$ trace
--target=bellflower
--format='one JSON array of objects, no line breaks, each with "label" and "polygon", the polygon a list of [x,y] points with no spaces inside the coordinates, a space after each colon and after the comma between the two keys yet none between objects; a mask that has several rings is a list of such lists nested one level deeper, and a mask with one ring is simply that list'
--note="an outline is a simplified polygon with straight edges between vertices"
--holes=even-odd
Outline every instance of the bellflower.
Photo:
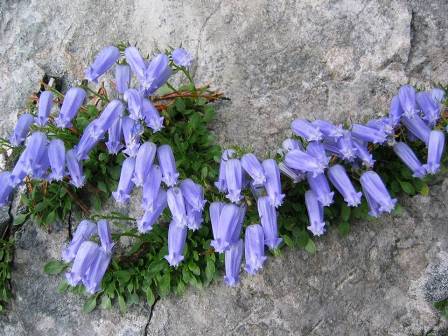
[{"label": "bellflower", "polygon": [[180,187],[186,202],[196,211],[202,211],[206,202],[204,199],[204,192],[202,186],[193,182],[191,179],[186,179],[181,182]]},{"label": "bellflower", "polygon": [[171,221],[180,227],[183,227],[187,225],[187,216],[185,203],[183,194],[181,189],[177,187],[170,187],[167,192],[167,201],[169,209],[170,209],[173,221]]},{"label": "bellflower", "polygon": [[83,220],[78,225],[71,241],[66,248],[63,249],[62,254],[62,259],[66,262],[70,262],[74,260],[79,249],[82,244],[86,241],[90,239],[93,234],[97,232],[97,226],[92,222],[87,220]]},{"label": "bellflower", "polygon": [[363,193],[367,200],[370,210],[369,214],[375,218],[383,212],[391,212],[395,206],[396,203],[396,199],[392,199],[383,182],[377,173],[372,171],[368,171],[363,173],[360,179],[360,182],[362,187]]},{"label": "bellflower", "polygon": [[316,194],[312,190],[308,190],[305,194],[305,202],[308,214],[309,220],[310,225],[306,228],[315,236],[320,236],[325,233],[325,224],[324,219],[323,206],[318,200]]},{"label": "bellflower", "polygon": [[261,164],[255,155],[251,153],[247,153],[249,154],[244,154],[241,159],[241,165],[242,167],[246,172],[253,180],[253,184],[256,185],[261,185],[265,183],[266,179],[265,173]]},{"label": "bellflower", "polygon": [[140,54],[137,48],[133,47],[129,47],[125,49],[125,53],[126,61],[129,65],[132,71],[137,77],[140,82],[144,81],[145,74],[146,68],[147,66],[145,61],[141,55]]},{"label": "bellflower", "polygon": [[13,169],[11,172],[10,177],[10,183],[13,188],[20,184],[27,175],[24,164],[24,161],[27,153],[23,152],[22,152]]},{"label": "bellflower", "polygon": [[327,167],[329,163],[330,159],[327,155],[325,149],[324,145],[322,143],[315,141],[313,141],[308,144],[306,149],[306,153],[312,156],[318,160],[321,165]]},{"label": "bellflower", "polygon": [[427,164],[424,165],[424,167],[429,174],[433,174],[437,173],[440,169],[440,164],[442,156],[444,151],[445,143],[445,136],[443,132],[438,130],[434,130],[430,132],[428,147],[428,153]]},{"label": "bellflower", "polygon": [[169,224],[168,237],[168,254],[164,257],[172,267],[178,266],[181,261],[185,259],[183,255],[186,241],[187,233],[187,226],[179,227],[174,220]]},{"label": "bellflower", "polygon": [[11,178],[11,174],[9,172],[5,171],[0,173],[0,206],[6,206],[8,202],[10,197],[11,191],[12,193],[13,188],[10,182]]},{"label": "bellflower", "polygon": [[155,56],[149,63],[147,68],[145,72],[145,80],[141,83],[144,90],[146,94],[152,94],[166,82],[171,75],[171,69],[169,65],[169,58],[164,54],[162,53]]},{"label": "bellflower", "polygon": [[382,144],[387,141],[387,137],[386,133],[380,130],[370,127],[359,124],[354,124],[351,130],[352,136],[362,141],[369,142],[376,144]]},{"label": "bellflower", "polygon": [[327,179],[323,173],[319,174],[313,178],[313,174],[307,173],[307,179],[308,183],[311,189],[315,194],[320,203],[324,206],[330,206],[333,202],[334,192],[331,192]]},{"label": "bellflower", "polygon": [[142,208],[148,211],[154,211],[154,207],[156,203],[157,198],[159,194],[162,178],[162,174],[159,165],[152,165],[149,172],[147,177],[144,182],[143,187]]},{"label": "bellflower", "polygon": [[44,133],[40,132],[35,132],[27,139],[26,147],[23,153],[24,155],[22,159],[23,168],[25,172],[32,175],[38,168],[37,165],[40,161],[42,156],[46,154],[46,150],[48,143],[47,137]]},{"label": "bellflower", "polygon": [[412,86],[408,85],[403,85],[399,90],[398,96],[404,115],[408,118],[412,118],[416,115],[417,111],[416,106],[416,92],[414,88]]},{"label": "bellflower", "polygon": [[303,119],[297,119],[292,122],[291,127],[293,132],[307,141],[318,141],[322,140],[323,136],[319,128],[313,125],[308,121]]},{"label": "bellflower", "polygon": [[202,211],[195,210],[189,203],[186,203],[187,221],[187,226],[189,230],[195,231],[199,229],[200,228],[203,221],[202,215]]},{"label": "bellflower", "polygon": [[284,163],[290,168],[298,170],[304,172],[310,172],[315,176],[323,172],[327,165],[324,165],[311,155],[302,151],[297,149],[291,151],[285,155]]},{"label": "bellflower", "polygon": [[236,151],[232,149],[228,149],[224,150],[221,156],[221,160],[227,161],[231,159],[235,158],[236,155]]},{"label": "bellflower", "polygon": [[268,159],[263,161],[262,165],[265,172],[266,177],[266,181],[264,185],[268,196],[272,205],[276,208],[282,204],[285,196],[282,192],[281,187],[280,172],[277,164],[275,160],[271,159]]},{"label": "bellflower", "polygon": [[131,74],[129,65],[125,64],[117,64],[115,69],[115,73],[116,89],[119,94],[124,94],[125,92],[129,87],[130,82],[131,78]]},{"label": "bellflower", "polygon": [[377,130],[383,133],[387,136],[392,135],[394,132],[394,126],[395,126],[391,117],[384,117],[380,118],[374,119],[367,121],[366,126]]},{"label": "bellflower", "polygon": [[20,116],[14,129],[13,133],[10,137],[9,140],[11,144],[12,145],[16,147],[21,145],[25,140],[31,125],[33,124],[34,119],[32,115],[28,113],[25,113]]},{"label": "bellflower", "polygon": [[245,231],[245,256],[246,266],[245,268],[248,273],[254,275],[258,270],[262,268],[263,264],[267,259],[265,255],[264,246],[264,234],[262,226],[258,224],[254,224],[248,226]]},{"label": "bellflower", "polygon": [[232,244],[236,242],[240,239],[243,224],[246,212],[246,206],[240,206],[238,212],[238,218],[237,225],[236,225],[231,237],[229,241]]},{"label": "bellflower", "polygon": [[417,178],[423,178],[426,174],[426,170],[411,148],[405,143],[401,142],[397,142],[393,147],[394,151],[404,164],[413,172],[413,176]]},{"label": "bellflower", "polygon": [[143,99],[142,111],[143,117],[147,126],[152,129],[153,132],[155,133],[159,131],[164,127],[163,122],[165,117],[161,117],[158,111],[148,99]]},{"label": "bellflower", "polygon": [[356,156],[356,150],[353,143],[352,134],[351,132],[346,132],[343,136],[337,139],[336,148],[337,146],[339,156],[344,160],[349,161],[353,161]]},{"label": "bellflower", "polygon": [[77,159],[74,150],[70,150],[66,152],[66,165],[71,179],[70,183],[76,187],[76,188],[80,188],[84,185],[85,181],[85,176],[83,175],[83,171],[82,166],[78,160]]},{"label": "bellflower", "polygon": [[125,108],[123,104],[120,100],[115,99],[110,101],[105,108],[98,118],[97,127],[101,130],[100,133],[103,134],[109,129],[116,120],[122,116]]},{"label": "bellflower", "polygon": [[106,143],[106,145],[108,149],[108,153],[111,154],[118,154],[121,149],[123,148],[122,139],[123,134],[122,129],[122,118],[117,118],[113,124],[111,126],[108,131],[108,140]]},{"label": "bellflower", "polygon": [[98,126],[98,119],[94,119],[96,120],[91,121],[84,131],[80,139],[78,144],[76,145],[74,149],[76,153],[76,158],[81,161],[82,160],[87,160],[89,155],[91,151],[96,145],[99,141],[99,140],[103,138],[103,132]]},{"label": "bellflower", "polygon": [[225,168],[226,166],[226,175],[227,193],[226,197],[232,202],[238,202],[242,199],[241,193],[243,180],[242,179],[242,170],[240,160],[236,159],[231,159],[226,162]]},{"label": "bellflower", "polygon": [[79,109],[83,103],[86,97],[86,92],[82,89],[78,87],[74,87],[69,89],[65,95],[60,111],[59,116],[55,120],[55,124],[60,128],[66,128],[72,126],[71,122],[78,112]]},{"label": "bellflower", "polygon": [[228,192],[227,191],[226,172],[226,161],[222,160],[221,159],[220,163],[218,179],[216,182],[214,182],[215,187],[222,193]]},{"label": "bellflower", "polygon": [[98,235],[100,239],[101,244],[101,248],[107,253],[110,254],[112,253],[112,249],[114,245],[112,238],[109,224],[107,220],[99,220],[97,226],[98,224]]},{"label": "bellflower", "polygon": [[445,91],[439,88],[433,88],[430,92],[431,96],[437,103],[441,104],[445,98]]},{"label": "bellflower", "polygon": [[143,216],[137,223],[138,228],[139,232],[144,233],[151,231],[154,224],[167,206],[167,192],[161,189],[155,199],[154,203],[151,208],[147,208]]},{"label": "bellflower", "polygon": [[416,137],[422,141],[426,144],[428,144],[429,139],[429,135],[431,131],[431,130],[419,116],[416,115],[411,118],[404,116],[401,119],[401,123]]},{"label": "bellflower", "polygon": [[353,142],[354,147],[356,151],[356,157],[361,160],[363,165],[368,168],[370,168],[374,166],[375,160],[374,160],[372,155],[369,151],[366,145],[362,142],[355,140]]},{"label": "bellflower", "polygon": [[399,123],[404,112],[403,108],[401,107],[400,100],[398,96],[394,96],[391,101],[390,109],[389,113],[389,117],[393,125],[394,126],[395,126]]},{"label": "bellflower", "polygon": [[232,287],[236,285],[239,281],[239,274],[242,260],[243,248],[243,241],[239,239],[239,241],[231,245],[229,249],[225,253],[225,274],[224,281],[227,285]]},{"label": "bellflower", "polygon": [[311,124],[319,129],[322,134],[326,137],[333,138],[338,138],[344,135],[344,130],[342,125],[341,124],[337,125],[335,125],[330,122],[323,120],[316,120],[312,122],[311,123]]},{"label": "bellflower", "polygon": [[97,253],[95,258],[92,262],[85,275],[83,276],[82,281],[88,293],[93,294],[101,290],[101,282],[108,267],[110,263],[111,259],[111,254],[107,252],[100,248],[97,248]]},{"label": "bellflower", "polygon": [[42,127],[46,125],[49,116],[53,105],[53,93],[49,91],[45,91],[40,94],[38,106],[38,115],[35,119],[35,121],[37,125]]},{"label": "bellflower", "polygon": [[179,66],[188,68],[191,66],[193,59],[192,55],[186,50],[183,48],[176,48],[172,53],[172,58],[174,63]]},{"label": "bellflower", "polygon": [[282,142],[282,147],[284,151],[288,152],[295,149],[299,149],[303,151],[304,150],[302,144],[298,141],[294,139],[288,139],[290,138],[286,139]]},{"label": "bellflower", "polygon": [[132,178],[134,174],[135,164],[135,158],[129,157],[124,160],[122,164],[121,173],[117,190],[112,193],[112,195],[117,203],[127,203],[130,198],[130,194],[134,186],[133,181],[132,183]]},{"label": "bellflower", "polygon": [[124,94],[124,100],[127,102],[129,114],[129,117],[135,120],[138,120],[143,119],[142,108],[143,110],[143,98],[141,94],[135,89],[131,89],[133,88],[127,90]]},{"label": "bellflower", "polygon": [[50,163],[48,155],[48,146],[46,146],[43,153],[40,157],[36,164],[32,174],[33,179],[40,179],[49,181],[49,175]]},{"label": "bellflower", "polygon": [[71,271],[66,273],[66,280],[71,286],[75,286],[79,284],[89,268],[91,266],[100,250],[99,246],[95,243],[90,241],[85,241],[80,246],[75,258],[72,266]]},{"label": "bellflower", "polygon": [[140,144],[140,137],[143,132],[143,127],[137,122],[129,117],[122,117],[122,130],[125,143],[126,147],[123,152],[129,156],[134,157],[137,155]]},{"label": "bellflower", "polygon": [[430,92],[419,92],[416,96],[417,102],[420,109],[424,114],[423,118],[428,124],[432,129],[440,117],[440,109],[441,109],[440,105],[437,101],[433,99]]},{"label": "bellflower", "polygon": [[133,181],[136,186],[143,186],[146,178],[149,174],[156,154],[157,148],[155,144],[151,142],[145,142],[140,146],[136,157],[134,177],[133,176]]},{"label": "bellflower", "polygon": [[210,245],[214,248],[216,252],[223,253],[229,246],[232,242],[232,238],[236,235],[234,234],[240,226],[241,213],[239,207],[233,204],[224,204],[215,202],[210,205],[210,215],[212,222],[212,228],[213,232],[214,240],[212,240]]},{"label": "bellflower", "polygon": [[52,180],[61,181],[65,174],[65,149],[64,142],[59,139],[54,139],[49,142],[48,148],[48,157],[52,172],[51,171],[50,178]]},{"label": "bellflower", "polygon": [[351,207],[357,207],[361,202],[362,193],[356,191],[345,169],[342,165],[337,164],[329,168],[328,173],[328,177],[332,184],[338,191],[342,196],[347,204]]},{"label": "bellflower", "polygon": [[257,207],[264,233],[265,243],[270,249],[275,249],[282,243],[282,238],[278,238],[277,215],[275,208],[272,206],[268,197],[264,196],[265,197],[260,197],[257,201]]},{"label": "bellflower", "polygon": [[179,173],[177,172],[175,159],[172,150],[170,146],[165,144],[158,147],[157,152],[158,161],[161,169],[162,175],[162,180],[169,188],[177,184]]},{"label": "bellflower", "polygon": [[306,174],[297,170],[290,168],[283,162],[280,162],[278,165],[280,171],[286,176],[290,178],[293,182],[293,183],[297,183],[303,180],[304,180]]},{"label": "bellflower", "polygon": [[99,52],[95,58],[94,62],[86,69],[85,74],[86,79],[92,82],[97,83],[97,79],[111,68],[114,64],[120,57],[120,52],[118,48],[114,46],[109,46],[104,48]]}]

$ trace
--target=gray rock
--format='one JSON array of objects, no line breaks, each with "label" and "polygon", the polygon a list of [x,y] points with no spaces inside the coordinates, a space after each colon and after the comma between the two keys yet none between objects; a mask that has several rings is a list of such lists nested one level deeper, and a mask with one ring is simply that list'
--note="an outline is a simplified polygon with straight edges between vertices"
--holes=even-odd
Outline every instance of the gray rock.
[{"label": "gray rock", "polygon": [[[444,0],[427,1],[417,0],[379,1],[329,0],[281,1],[194,0],[176,1],[161,0],[65,1],[17,1],[5,0],[0,9],[0,136],[8,135],[17,114],[24,111],[27,96],[35,90],[44,73],[63,78],[67,85],[82,77],[83,71],[97,51],[105,45],[125,40],[138,44],[144,52],[152,53],[158,47],[183,45],[196,55],[195,73],[199,83],[209,83],[225,92],[233,101],[221,105],[214,128],[221,143],[253,146],[258,153],[275,150],[288,133],[291,120],[298,117],[331,119],[336,122],[362,120],[374,114],[387,112],[390,99],[400,85],[409,81],[424,86],[448,81],[448,19],[448,3]],[[447,334],[446,324],[431,307],[430,302],[446,295],[446,277],[444,273],[447,249],[445,183],[437,185],[429,198],[419,197],[405,201],[407,210],[401,218],[385,217],[378,222],[357,223],[348,239],[341,239],[333,230],[318,242],[318,254],[312,257],[301,251],[286,251],[282,257],[270,259],[264,271],[254,278],[244,277],[240,287],[229,289],[219,283],[204,291],[190,291],[181,298],[170,298],[158,302],[146,331],[151,335],[191,334],[314,335],[421,335],[431,331]],[[49,235],[28,225],[19,237],[13,284],[17,296],[8,315],[0,319],[0,330],[7,335],[79,335],[83,334],[122,335],[144,333],[149,314],[145,307],[139,307],[123,318],[116,312],[95,312],[89,315],[80,314],[81,300],[73,295],[61,295],[56,292],[57,280],[43,275],[41,269],[47,258],[58,256],[67,233],[57,232]]]}]

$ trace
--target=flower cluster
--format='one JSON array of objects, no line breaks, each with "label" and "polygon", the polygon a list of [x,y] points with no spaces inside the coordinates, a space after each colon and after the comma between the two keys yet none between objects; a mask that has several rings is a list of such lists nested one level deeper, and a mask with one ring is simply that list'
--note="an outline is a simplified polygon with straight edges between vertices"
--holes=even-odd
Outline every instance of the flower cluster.
[{"label": "flower cluster", "polygon": [[281,191],[280,171],[275,160],[269,159],[260,162],[254,154],[248,153],[237,159],[235,150],[229,149],[223,152],[220,165],[218,181],[214,184],[220,192],[225,193],[228,200],[233,203],[213,202],[210,206],[210,215],[214,240],[210,243],[217,253],[225,253],[225,282],[232,287],[239,281],[239,274],[243,251],[243,240],[240,239],[246,210],[242,193],[244,189],[249,188],[257,200],[257,206],[261,224],[251,224],[245,228],[244,239],[246,270],[250,274],[255,274],[262,266],[266,259],[264,245],[274,250],[281,244],[282,240],[278,235],[277,218],[276,208],[281,205],[285,196]]},{"label": "flower cluster", "polygon": [[[296,182],[306,179],[310,189],[305,194],[305,202],[309,217],[309,230],[316,236],[322,235],[325,231],[324,213],[323,209],[333,203],[334,193],[331,189],[330,184],[339,192],[349,207],[358,207],[361,203],[362,194],[366,199],[370,210],[369,215],[376,217],[385,212],[391,212],[397,203],[390,195],[379,175],[373,171],[375,162],[369,149],[374,145],[385,145],[392,146],[395,153],[412,172],[414,177],[422,178],[428,174],[435,174],[440,168],[440,162],[444,150],[445,136],[442,131],[433,129],[440,117],[441,109],[444,92],[438,88],[427,92],[417,92],[410,84],[400,88],[398,95],[392,99],[389,116],[373,119],[364,124],[355,124],[349,129],[345,129],[340,125],[335,125],[327,121],[321,120],[310,121],[301,119],[294,120],[291,125],[293,133],[301,139],[286,139],[282,145],[283,161],[280,165],[281,172]],[[427,162],[423,164],[410,147],[399,139],[402,130],[409,132],[410,138],[423,141],[427,148]],[[361,172],[359,180],[363,192],[357,191],[344,165]]]}]

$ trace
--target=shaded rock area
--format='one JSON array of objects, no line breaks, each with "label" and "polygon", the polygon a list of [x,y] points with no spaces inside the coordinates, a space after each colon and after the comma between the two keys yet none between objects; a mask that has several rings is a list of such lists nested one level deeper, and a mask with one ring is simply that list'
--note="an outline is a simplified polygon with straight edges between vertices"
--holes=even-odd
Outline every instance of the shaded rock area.
[{"label": "shaded rock area", "polygon": [[[0,7],[0,136],[9,136],[17,114],[24,111],[27,96],[38,88],[37,82],[46,74],[62,78],[66,86],[82,77],[84,69],[102,46],[121,41],[136,43],[146,53],[181,43],[195,54],[195,73],[200,83],[210,83],[233,100],[220,106],[214,129],[221,143],[251,146],[260,154],[276,149],[282,139],[290,133],[289,124],[294,117],[325,118],[335,121],[360,120],[387,111],[390,99],[400,85],[409,82],[428,87],[438,82],[448,83],[448,2],[444,0],[427,1],[291,0],[218,1],[214,0],[126,0],[22,1],[2,0]],[[153,312],[143,305],[122,316],[116,311],[96,311],[88,315],[81,313],[82,300],[74,295],[57,293],[58,280],[42,274],[42,267],[48,258],[57,257],[68,234],[65,224],[49,235],[27,223],[18,234],[13,279],[15,298],[7,315],[0,317],[0,335],[342,335],[448,335],[447,324],[431,307],[431,301],[448,298],[447,193],[447,179],[433,187],[430,196],[404,200],[404,214],[400,217],[385,217],[378,221],[356,223],[349,237],[342,239],[332,230],[318,242],[318,254],[312,257],[301,251],[286,251],[283,256],[270,259],[263,272],[254,278],[243,277],[242,285],[234,289],[227,288],[220,282],[203,291],[191,290],[181,298],[173,297],[157,302]]]}]

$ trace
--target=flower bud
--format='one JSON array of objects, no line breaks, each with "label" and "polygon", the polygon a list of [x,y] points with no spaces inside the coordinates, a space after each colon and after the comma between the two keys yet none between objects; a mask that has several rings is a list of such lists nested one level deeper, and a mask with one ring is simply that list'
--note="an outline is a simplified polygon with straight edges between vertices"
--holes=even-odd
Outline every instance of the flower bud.
[{"label": "flower bud", "polygon": [[134,186],[133,181],[132,183],[132,178],[134,174],[135,164],[135,158],[129,157],[124,160],[122,165],[120,178],[117,190],[112,193],[112,195],[116,201],[116,202],[121,203],[125,203],[129,202],[130,198],[130,194]]},{"label": "flower bud", "polygon": [[243,248],[243,241],[239,239],[239,241],[231,245],[229,249],[225,253],[225,272],[226,274],[224,278],[224,282],[229,286],[235,286],[239,281],[239,274],[242,260]]},{"label": "flower bud", "polygon": [[65,95],[60,111],[59,116],[55,120],[57,127],[62,128],[72,127],[71,120],[76,116],[86,97],[86,93],[82,88],[74,87],[69,89]]},{"label": "flower bud", "polygon": [[48,120],[53,104],[53,93],[49,91],[45,91],[40,94],[38,106],[38,115],[35,119],[35,123],[39,126],[41,127],[45,126]]},{"label": "flower bud", "polygon": [[177,184],[178,176],[179,178],[179,173],[177,172],[175,159],[171,147],[168,145],[160,145],[157,150],[157,155],[162,174],[162,179],[165,184],[169,187],[171,187]]},{"label": "flower bud", "polygon": [[181,261],[185,259],[183,255],[186,241],[187,233],[187,226],[179,227],[175,221],[172,221],[169,226],[168,235],[168,254],[164,257],[172,267],[178,266]]},{"label": "flower bud", "polygon": [[97,83],[97,79],[111,68],[120,56],[120,52],[118,48],[114,46],[109,46],[104,48],[99,52],[95,58],[94,62],[86,69],[85,74],[86,79],[92,82]]}]

